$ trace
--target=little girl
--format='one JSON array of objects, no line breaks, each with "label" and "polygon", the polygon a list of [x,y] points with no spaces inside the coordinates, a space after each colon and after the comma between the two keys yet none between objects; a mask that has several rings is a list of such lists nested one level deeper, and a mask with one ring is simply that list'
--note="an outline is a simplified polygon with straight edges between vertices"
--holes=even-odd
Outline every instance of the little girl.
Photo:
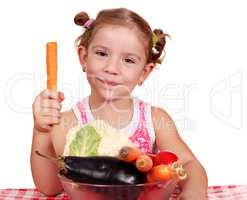
[{"label": "little girl", "polygon": [[176,153],[179,157],[182,163],[186,163],[185,168],[188,173],[188,178],[185,182],[181,183],[182,191],[179,197],[190,200],[197,200],[206,199],[207,185],[207,177],[204,169],[180,137],[173,121],[166,111],[161,108],[153,106],[130,94],[137,85],[141,86],[150,74],[156,65],[161,63],[167,36],[161,29],[152,30],[147,22],[137,14],[132,11],[126,9],[121,8],[100,11],[96,19],[90,19],[86,13],[82,12],[75,16],[74,22],[84,28],[84,32],[76,41],[79,59],[83,72],[85,72],[89,83],[91,87],[91,94],[74,105],[72,109],[61,113],[61,102],[65,99],[62,92],[55,92],[48,90],[41,92],[36,98],[33,104],[34,125],[31,158],[31,164],[33,179],[36,186],[41,192],[47,195],[56,195],[62,191],[62,187],[57,176],[58,169],[54,164],[35,155],[34,151],[38,150],[48,155],[58,156],[63,154],[66,136],[68,130],[78,124],[84,124],[96,119],[103,119],[112,126],[126,133],[136,146],[145,152],[153,152],[154,149],[167,149]]}]

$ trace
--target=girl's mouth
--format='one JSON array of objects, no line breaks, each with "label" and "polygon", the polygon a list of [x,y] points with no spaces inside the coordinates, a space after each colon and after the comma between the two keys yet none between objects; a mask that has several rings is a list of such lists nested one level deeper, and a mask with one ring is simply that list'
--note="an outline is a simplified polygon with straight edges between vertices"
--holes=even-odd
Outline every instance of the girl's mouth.
[{"label": "girl's mouth", "polygon": [[111,87],[119,85],[120,84],[113,81],[105,80],[104,80],[97,78],[96,79],[98,80],[102,83],[108,87]]}]

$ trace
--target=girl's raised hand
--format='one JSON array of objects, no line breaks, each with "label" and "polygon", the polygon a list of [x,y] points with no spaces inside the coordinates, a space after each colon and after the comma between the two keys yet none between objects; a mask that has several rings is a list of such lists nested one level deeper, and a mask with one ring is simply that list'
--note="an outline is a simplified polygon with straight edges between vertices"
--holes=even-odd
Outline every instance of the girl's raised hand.
[{"label": "girl's raised hand", "polygon": [[65,99],[64,95],[62,92],[58,92],[47,89],[43,91],[36,97],[32,106],[33,111],[34,123],[34,127],[37,131],[46,133],[51,131],[52,127],[54,124],[58,124],[60,123],[61,115],[61,110],[62,106],[61,102]]}]

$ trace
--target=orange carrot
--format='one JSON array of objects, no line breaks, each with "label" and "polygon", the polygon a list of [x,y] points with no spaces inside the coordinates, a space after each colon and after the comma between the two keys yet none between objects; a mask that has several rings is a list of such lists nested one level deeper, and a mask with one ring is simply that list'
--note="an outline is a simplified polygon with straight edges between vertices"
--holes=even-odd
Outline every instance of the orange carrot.
[{"label": "orange carrot", "polygon": [[48,42],[46,46],[46,56],[47,74],[47,88],[56,91],[57,87],[57,43],[55,42]]},{"label": "orange carrot", "polygon": [[153,165],[153,162],[151,158],[147,155],[143,155],[145,154],[141,155],[137,158],[137,159],[135,163],[136,167],[139,171],[146,172],[147,172],[152,169]]},{"label": "orange carrot", "polygon": [[154,166],[151,170],[147,175],[148,182],[161,181],[165,181],[170,179],[174,177],[175,177],[176,173],[175,171],[171,169],[168,165],[163,164],[159,164],[161,165]]},{"label": "orange carrot", "polygon": [[119,152],[119,157],[120,159],[125,161],[127,162],[131,162],[136,160],[138,156],[142,155],[141,154],[141,152],[138,148],[126,146],[124,147],[122,147]]}]

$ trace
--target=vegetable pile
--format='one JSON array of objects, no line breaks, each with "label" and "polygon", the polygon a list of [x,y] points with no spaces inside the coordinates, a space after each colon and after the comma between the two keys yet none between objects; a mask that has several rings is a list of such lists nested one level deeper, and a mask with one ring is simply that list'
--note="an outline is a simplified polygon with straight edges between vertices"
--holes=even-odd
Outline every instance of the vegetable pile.
[{"label": "vegetable pile", "polygon": [[[122,190],[137,184],[142,184],[156,182],[165,182],[172,179],[181,180],[185,179],[187,175],[181,164],[178,163],[178,157],[173,153],[169,151],[160,151],[156,154],[146,154],[135,147],[126,134],[120,132],[101,120],[96,120],[83,126],[77,126],[73,128],[68,132],[63,156],[59,156],[59,158],[49,158],[57,163],[59,167],[59,174],[76,183],[82,183],[102,185],[120,185],[125,187],[115,189]],[[101,193],[116,200],[121,199],[126,199],[126,192],[119,193],[118,197],[114,196],[114,191],[110,192],[102,191],[102,187],[93,192]],[[132,187],[131,189],[131,199],[137,199],[141,191]],[[36,151],[37,154],[47,158],[48,156],[43,155]]]}]

